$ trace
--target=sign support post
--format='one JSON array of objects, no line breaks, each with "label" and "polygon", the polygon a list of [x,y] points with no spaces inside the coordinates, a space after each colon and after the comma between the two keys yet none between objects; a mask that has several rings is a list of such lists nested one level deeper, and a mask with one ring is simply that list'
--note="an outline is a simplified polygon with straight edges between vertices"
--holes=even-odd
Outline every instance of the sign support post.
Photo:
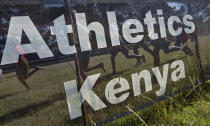
[{"label": "sign support post", "polygon": [[[66,8],[67,10],[68,8],[70,19],[72,24],[73,30],[73,37],[74,35],[73,39],[74,43],[73,41],[74,45],[76,40],[77,41],[76,39],[75,41],[75,36],[76,32],[75,30],[75,26],[74,26],[75,24],[73,16],[73,13],[71,8],[69,4],[69,0],[64,0]],[[74,57],[75,61],[76,70],[78,85],[77,83],[77,88],[80,89],[82,85],[81,80],[80,74],[80,70],[78,58],[78,50],[77,53],[75,55],[75,59]],[[85,107],[83,103],[81,106],[82,110],[84,125],[85,126],[86,126],[86,120]],[[75,49],[79,50],[77,48]]]},{"label": "sign support post", "polygon": [[[200,56],[199,45],[198,36],[197,29],[194,34],[193,32],[193,37],[195,42],[196,54],[196,56],[197,60],[200,73],[200,78],[203,84],[205,81],[205,79],[203,69],[201,60]],[[189,2],[187,3],[189,14],[193,15],[191,14],[192,12],[192,8]],[[195,22],[194,22],[195,24],[197,23]],[[197,25],[196,26],[197,28]]]}]

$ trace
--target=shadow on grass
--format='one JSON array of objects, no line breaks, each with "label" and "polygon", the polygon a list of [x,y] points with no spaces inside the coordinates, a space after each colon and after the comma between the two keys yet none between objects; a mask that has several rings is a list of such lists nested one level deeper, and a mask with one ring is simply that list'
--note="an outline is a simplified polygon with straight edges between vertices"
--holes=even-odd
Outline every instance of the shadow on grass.
[{"label": "shadow on grass", "polygon": [[11,122],[13,120],[25,117],[26,115],[31,113],[32,112],[36,111],[37,112],[46,107],[52,104],[57,101],[62,100],[66,97],[64,93],[62,92],[63,93],[59,93],[50,97],[49,100],[41,102],[38,104],[29,105],[22,108],[20,108],[18,109],[8,113],[2,116],[0,116],[0,124],[6,124],[7,122]]},{"label": "shadow on grass", "polygon": [[11,93],[13,94],[8,94],[1,96],[0,95],[0,100],[2,99],[6,99],[5,98],[13,96],[19,94],[17,93]]},{"label": "shadow on grass", "polygon": [[3,99],[14,96],[20,94],[24,92],[27,92],[25,91],[21,91],[23,92],[19,92],[8,94],[1,96],[0,95],[0,100]]}]

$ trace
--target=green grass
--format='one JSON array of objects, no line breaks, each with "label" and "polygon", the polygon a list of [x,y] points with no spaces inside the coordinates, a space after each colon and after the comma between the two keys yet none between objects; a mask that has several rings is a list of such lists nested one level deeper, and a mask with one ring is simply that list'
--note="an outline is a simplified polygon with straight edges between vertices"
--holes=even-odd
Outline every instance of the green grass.
[{"label": "green grass", "polygon": [[210,84],[208,81],[205,85],[199,86],[196,88],[180,94],[165,101],[161,102],[142,111],[136,113],[146,122],[144,124],[138,117],[133,114],[130,115],[126,117],[113,122],[107,125],[112,126],[126,126],[130,125],[134,126],[145,125],[155,125],[153,126],[159,125],[182,126],[206,126],[210,125]]},{"label": "green grass", "polygon": [[[69,116],[64,89],[63,83],[70,80],[76,79],[75,73],[69,65],[74,63],[72,62],[61,63],[61,64],[46,66],[45,70],[37,72],[29,79],[27,81],[32,89],[32,91],[27,91],[20,83],[17,79],[14,72],[4,75],[4,77],[0,79],[0,125],[9,126],[20,126],[24,125],[29,126],[55,126],[78,125],[82,125],[82,118],[71,121],[69,120]],[[136,113],[141,117],[135,115],[131,115],[106,125],[122,125],[128,126],[146,125],[186,125],[190,119],[193,124],[200,122],[204,124],[209,124],[209,110],[203,110],[209,106],[209,85],[202,90],[198,87],[194,90],[183,93],[145,109]],[[124,102],[125,106],[121,104],[117,105],[111,105],[107,103],[104,94],[104,90],[107,83],[112,79],[120,76],[126,78],[131,82],[130,76],[132,73],[139,72],[143,70],[151,70],[153,63],[153,58],[147,53],[140,49],[140,53],[146,55],[147,62],[136,68],[133,68],[136,61],[135,59],[127,60],[121,53],[117,56],[116,61],[118,74],[112,76],[111,63],[109,59],[110,55],[106,55],[92,58],[89,64],[93,65],[101,61],[105,63],[106,73],[103,73],[101,77],[93,89],[96,94],[109,106],[106,109],[95,112],[85,103],[88,123],[102,121],[108,117],[113,116],[122,112],[128,111],[125,105],[126,105],[132,109],[146,103],[151,102],[150,98],[154,100],[157,98],[153,92],[159,88],[154,84],[154,90],[148,93],[143,92],[144,98],[143,96],[137,97],[132,97],[132,90],[129,90],[130,94],[129,99]],[[178,52],[167,54],[161,53],[161,64],[165,64],[170,60],[182,59],[185,63],[187,78],[173,84],[169,78],[168,82],[166,95],[171,93],[171,92],[193,84],[195,81],[199,80],[197,65],[195,61],[195,57],[188,57],[182,52]],[[210,61],[207,56],[208,46],[207,40],[209,40],[210,36],[205,36],[200,38],[202,42],[201,44],[202,52],[202,60],[204,60],[205,73],[208,74],[208,66],[209,68],[208,60]],[[89,75],[101,72],[100,70],[95,70],[89,73]],[[190,45],[194,53],[195,51],[191,43]],[[187,115],[192,113],[193,117]],[[143,119],[145,123],[141,123]],[[75,70],[74,65],[73,68]]]}]

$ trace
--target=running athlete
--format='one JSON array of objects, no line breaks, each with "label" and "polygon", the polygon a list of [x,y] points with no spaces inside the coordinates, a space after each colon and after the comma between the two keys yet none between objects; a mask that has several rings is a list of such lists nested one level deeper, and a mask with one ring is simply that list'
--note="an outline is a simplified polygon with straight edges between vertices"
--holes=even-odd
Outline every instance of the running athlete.
[{"label": "running athlete", "polygon": [[[124,37],[120,36],[120,46],[116,46],[111,48],[111,58],[110,56],[113,72],[112,74],[114,74],[116,73],[116,64],[115,59],[118,53],[121,52],[122,52],[123,55],[128,59],[135,59],[139,60],[140,63],[141,61],[140,65],[141,63],[142,65],[142,61],[145,62],[145,57],[144,55],[134,54],[129,54],[129,47],[128,49],[126,41],[122,38]],[[117,11],[116,9],[116,13],[118,17],[117,19],[120,21],[122,21],[122,22],[118,22],[120,23],[118,24],[120,28],[123,24],[123,21],[123,20],[127,19],[130,14],[128,9],[126,12],[124,7],[122,7],[120,8]],[[107,28],[107,33],[109,32]],[[121,32],[120,30],[119,32]]]},{"label": "running athlete", "polygon": [[[183,30],[181,34],[178,36],[176,38],[175,46],[180,46],[178,47],[183,46],[182,48],[184,48],[186,52],[189,56],[193,56],[193,54],[190,48],[188,47],[187,42],[189,38],[189,35]],[[179,25],[179,27],[183,27],[184,29],[184,26],[182,22],[180,23],[175,24],[175,27],[176,29]]]},{"label": "running athlete", "polygon": [[115,59],[118,53],[121,52],[122,52],[122,53],[127,59],[131,59],[133,58],[138,59],[142,59],[144,63],[145,61],[145,56],[143,55],[129,54],[129,49],[126,45],[124,40],[122,38],[121,36],[120,39],[121,44],[120,46],[112,47],[111,52],[111,60],[113,72],[114,75],[116,72],[116,66]]},{"label": "running athlete", "polygon": [[78,55],[79,64],[81,77],[84,79],[82,80],[85,80],[87,76],[86,73],[95,69],[100,69],[104,71],[104,72],[106,71],[104,67],[104,63],[101,63],[103,62],[96,64],[98,65],[89,65],[89,63],[91,55],[91,51],[85,51],[87,52],[83,52],[79,54]]},{"label": "running athlete", "polygon": [[30,72],[30,66],[28,61],[24,55],[24,54],[21,48],[17,46],[18,47],[16,47],[18,51],[21,55],[19,56],[18,63],[16,67],[16,74],[18,79],[21,83],[22,84],[29,90],[31,90],[31,89],[25,80],[29,78],[36,72],[39,70],[41,70],[43,69],[38,66],[35,66],[35,69]]},{"label": "running athlete", "polygon": [[[104,71],[104,72],[106,71],[104,67],[104,63],[101,62],[95,65],[89,65],[89,62],[92,55],[92,51],[81,52],[79,51],[81,53],[78,53],[78,58],[80,70],[81,77],[82,77],[84,81],[86,79],[87,75],[86,73],[93,70],[98,69],[100,69]],[[94,40],[92,39],[96,37],[94,35],[91,31],[89,35],[91,43],[93,48],[95,48],[96,45],[94,45]]]},{"label": "running athlete", "polygon": [[[170,42],[171,43],[167,38],[160,38],[156,40],[152,40],[151,43],[154,48],[152,53],[151,51],[148,52],[153,55],[154,59],[154,66],[159,66],[160,62],[160,58],[159,53],[161,49],[166,53],[168,53],[176,51],[180,51],[180,50],[185,52],[186,54],[191,56],[193,54],[187,45],[181,46],[180,42],[181,43],[188,41],[186,39],[182,40],[180,40],[184,38],[183,37],[187,34],[183,34],[179,36],[178,35],[175,46],[170,46]],[[146,13],[151,10],[153,14],[155,14],[157,9],[162,9],[164,11],[165,15],[164,14],[165,19],[174,12],[172,8],[167,4],[168,3],[162,0],[158,0],[160,1],[155,0],[154,4],[148,3],[143,7],[142,12],[142,19],[143,19]],[[154,27],[155,33],[159,33],[160,28],[159,28],[158,24],[155,24]]]}]

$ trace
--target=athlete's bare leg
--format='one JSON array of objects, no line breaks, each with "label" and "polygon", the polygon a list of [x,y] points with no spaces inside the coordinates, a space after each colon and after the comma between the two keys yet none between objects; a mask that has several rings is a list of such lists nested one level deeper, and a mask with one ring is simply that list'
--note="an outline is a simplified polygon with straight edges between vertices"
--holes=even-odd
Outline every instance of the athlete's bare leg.
[{"label": "athlete's bare leg", "polygon": [[154,48],[154,67],[156,67],[160,65],[160,54],[159,56],[160,49],[156,48]]},{"label": "athlete's bare leg", "polygon": [[[135,67],[140,66],[142,64],[142,61],[144,62],[146,62],[145,56],[144,55],[141,55],[142,56],[137,58],[137,61]],[[134,50],[134,54],[136,54],[136,55],[140,55],[139,53],[138,48],[134,48],[133,50]],[[141,61],[141,60],[143,60]]]},{"label": "athlete's bare leg", "polygon": [[23,83],[23,86],[27,88],[28,90],[32,90],[31,89],[26,82],[25,79],[21,78],[22,77],[17,77],[18,79],[21,83],[22,85]]},{"label": "athlete's bare leg", "polygon": [[112,74],[115,74],[116,72],[116,65],[115,58],[117,55],[119,51],[115,51],[117,50],[111,52],[111,58],[110,56],[111,60],[111,61],[113,72]]},{"label": "athlete's bare leg", "polygon": [[92,66],[88,66],[88,68],[84,71],[86,72],[93,71],[91,70],[97,69],[101,69],[105,72],[106,71],[104,67],[104,63],[100,63],[98,64],[93,66],[92,64]]}]

